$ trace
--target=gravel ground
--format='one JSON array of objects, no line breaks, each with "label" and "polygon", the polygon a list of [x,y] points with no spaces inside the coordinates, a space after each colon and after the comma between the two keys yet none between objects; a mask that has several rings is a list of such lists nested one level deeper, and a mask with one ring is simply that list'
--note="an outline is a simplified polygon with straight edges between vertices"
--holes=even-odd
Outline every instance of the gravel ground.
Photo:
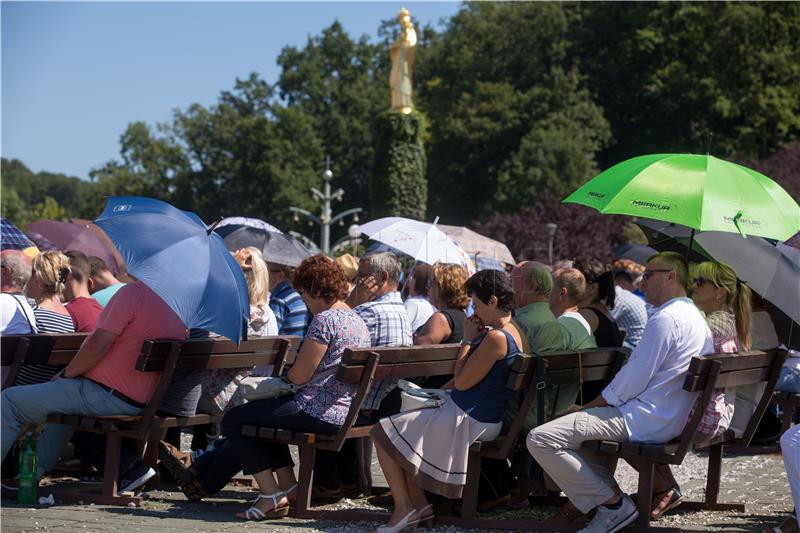
[{"label": "gravel ground", "polygon": [[[217,497],[202,503],[190,503],[179,493],[166,486],[150,491],[142,508],[126,508],[90,505],[71,505],[31,508],[4,501],[0,517],[0,529],[4,532],[33,531],[70,532],[81,531],[117,531],[128,532],[173,531],[177,533],[201,531],[220,532],[238,531],[345,532],[373,531],[378,523],[318,521],[287,519],[257,523],[242,523],[233,515],[246,506],[245,501],[252,496],[249,489],[232,485]],[[685,531],[760,531],[779,522],[792,507],[790,494],[781,459],[778,455],[727,456],[723,461],[723,475],[721,497],[723,501],[744,501],[747,505],[747,513],[719,512],[701,512],[669,515],[655,524],[679,528]],[[703,454],[690,453],[681,466],[675,468],[674,472],[689,499],[702,499],[708,458]],[[620,463],[616,474],[622,489],[634,493],[637,480],[636,473],[626,464]],[[365,500],[343,500],[331,508],[371,508]],[[549,509],[538,509],[523,515],[534,519],[548,513]],[[434,527],[433,532],[453,532],[462,530],[452,527]],[[384,483],[379,469],[373,469],[376,485]]]}]

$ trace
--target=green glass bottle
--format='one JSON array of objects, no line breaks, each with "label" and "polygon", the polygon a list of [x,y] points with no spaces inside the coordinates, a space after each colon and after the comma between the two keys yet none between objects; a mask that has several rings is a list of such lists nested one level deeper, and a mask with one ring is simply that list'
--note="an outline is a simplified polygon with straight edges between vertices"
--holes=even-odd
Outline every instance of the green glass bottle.
[{"label": "green glass bottle", "polygon": [[27,433],[20,456],[18,502],[22,504],[38,504],[38,484],[37,473],[38,459],[36,446],[31,433]]}]

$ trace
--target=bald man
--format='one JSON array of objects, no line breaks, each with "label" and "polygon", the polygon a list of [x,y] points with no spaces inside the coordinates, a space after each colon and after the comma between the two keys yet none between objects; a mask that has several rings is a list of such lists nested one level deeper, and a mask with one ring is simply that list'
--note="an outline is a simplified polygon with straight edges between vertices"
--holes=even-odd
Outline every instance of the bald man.
[{"label": "bald man", "polygon": [[514,321],[523,333],[523,350],[527,353],[544,353],[552,351],[565,350],[567,346],[563,328],[559,326],[549,304],[549,300],[553,285],[550,269],[544,264],[532,261],[526,261],[517,265],[511,272],[512,285],[514,290],[516,309],[514,313]]}]

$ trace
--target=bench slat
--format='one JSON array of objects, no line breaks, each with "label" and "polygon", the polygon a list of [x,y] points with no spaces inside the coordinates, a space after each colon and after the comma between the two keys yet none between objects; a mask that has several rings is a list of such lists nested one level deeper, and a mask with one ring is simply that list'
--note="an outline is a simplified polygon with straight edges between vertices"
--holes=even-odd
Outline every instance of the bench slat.
[{"label": "bench slat", "polygon": [[346,350],[342,359],[342,364],[365,364],[370,353],[374,352],[379,354],[381,364],[402,363],[413,361],[418,362],[452,360],[456,358],[461,348],[460,344],[441,344],[439,345],[431,345],[400,347],[380,347]]}]

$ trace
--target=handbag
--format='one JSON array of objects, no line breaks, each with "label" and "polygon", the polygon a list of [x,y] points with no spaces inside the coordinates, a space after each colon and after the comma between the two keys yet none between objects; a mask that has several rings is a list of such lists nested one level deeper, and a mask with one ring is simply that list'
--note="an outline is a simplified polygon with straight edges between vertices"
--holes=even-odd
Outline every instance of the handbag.
[{"label": "handbag", "polygon": [[252,401],[266,399],[270,399],[294,394],[299,388],[316,383],[335,373],[338,368],[338,364],[320,373],[308,382],[300,385],[295,384],[283,377],[269,376],[271,377],[261,377],[251,376],[242,379],[239,384],[239,392],[245,401]]},{"label": "handbag", "polygon": [[398,386],[401,390],[401,405],[400,412],[404,412],[422,408],[437,408],[442,406],[448,395],[447,391],[440,389],[424,389],[413,383],[402,379],[398,380]]}]

